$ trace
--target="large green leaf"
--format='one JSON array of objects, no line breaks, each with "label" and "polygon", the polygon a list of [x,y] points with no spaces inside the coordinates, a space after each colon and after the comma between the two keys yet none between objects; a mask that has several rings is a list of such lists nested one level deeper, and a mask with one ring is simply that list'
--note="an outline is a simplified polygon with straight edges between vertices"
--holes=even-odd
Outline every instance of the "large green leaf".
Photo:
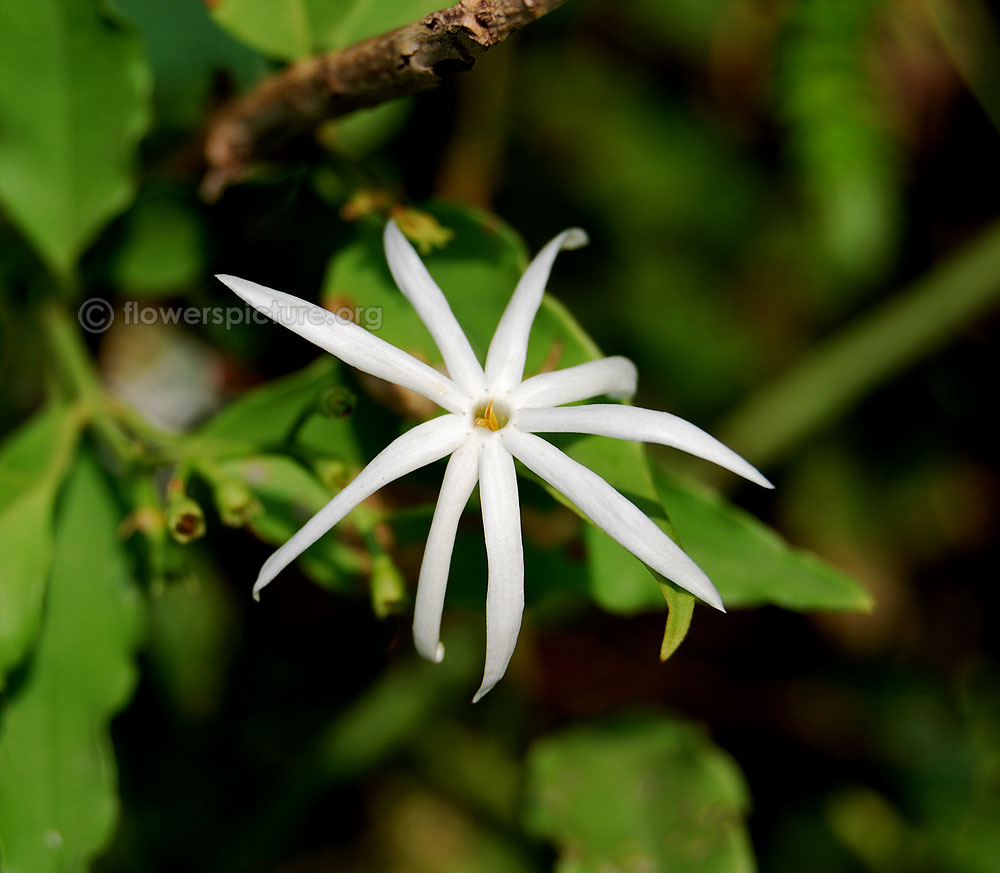
[{"label": "large green leaf", "polygon": [[795,610],[871,610],[874,600],[857,580],[810,553],[792,547],[770,528],[708,489],[658,470],[654,477],[659,494],[687,551],[712,578],[728,606],[750,606],[772,604]]},{"label": "large green leaf", "polygon": [[154,98],[158,123],[178,127],[194,127],[202,123],[205,112],[210,109],[220,77],[240,88],[248,87],[268,71],[266,60],[224,31],[210,15],[205,0],[114,0],[115,4],[135,22],[141,33],[155,77]]},{"label": "large green leaf", "polygon": [[35,0],[35,2],[0,2],[0,201],[53,269],[62,276],[70,273],[79,254],[105,222],[128,203],[134,190],[130,166],[137,143],[149,119],[150,77],[137,35],[95,0]]},{"label": "large green leaf", "polygon": [[45,626],[27,675],[4,711],[0,741],[0,865],[6,873],[74,873],[88,869],[91,860],[112,836],[117,814],[114,759],[108,734],[109,720],[131,693],[136,674],[132,658],[140,627],[140,601],[130,582],[117,531],[120,512],[94,461],[84,457],[71,477],[57,521],[56,544],[48,590]]},{"label": "large green leaf", "polygon": [[3,557],[0,567],[0,690],[4,685],[4,677],[8,670],[22,659],[35,639],[41,623],[42,606],[53,543],[52,518],[54,501],[63,477],[70,463],[81,423],[76,411],[62,405],[50,407],[21,428],[0,449],[0,553]]},{"label": "large green leaf", "polygon": [[284,59],[292,59],[349,45],[417,20],[445,5],[437,0],[217,0],[212,6],[216,20],[234,35],[265,54]]},{"label": "large green leaf", "polygon": [[733,761],[690,724],[661,717],[646,717],[594,727],[575,728],[536,743],[528,755],[527,824],[532,831],[553,841],[560,849],[557,873],[601,873],[612,870],[661,871],[665,873],[745,873],[756,869],[744,818],[750,803],[743,777]]}]

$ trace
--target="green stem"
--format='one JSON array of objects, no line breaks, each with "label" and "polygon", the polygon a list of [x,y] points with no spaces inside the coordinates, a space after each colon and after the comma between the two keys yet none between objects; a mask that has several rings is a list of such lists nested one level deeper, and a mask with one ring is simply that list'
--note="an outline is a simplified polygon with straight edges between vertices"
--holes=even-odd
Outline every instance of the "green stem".
[{"label": "green stem", "polygon": [[130,465],[139,454],[138,448],[106,413],[105,395],[87,349],[80,334],[64,307],[49,303],[42,312],[41,324],[58,372],[71,394],[83,403],[92,428],[114,453],[118,461],[124,465]]},{"label": "green stem", "polygon": [[812,434],[844,415],[853,404],[940,345],[995,304],[1000,295],[1000,222],[992,225],[963,250],[897,296],[830,339],[794,367],[761,389],[717,430],[721,439],[764,468],[779,461]]}]

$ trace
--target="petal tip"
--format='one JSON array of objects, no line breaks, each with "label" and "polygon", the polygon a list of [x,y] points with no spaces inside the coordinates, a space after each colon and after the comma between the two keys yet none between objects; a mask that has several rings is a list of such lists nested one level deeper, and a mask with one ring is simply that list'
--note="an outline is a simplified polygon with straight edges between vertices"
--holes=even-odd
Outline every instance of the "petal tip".
[{"label": "petal tip", "polygon": [[566,250],[570,250],[580,248],[589,244],[589,236],[582,228],[570,228],[564,233],[566,234],[561,247]]}]

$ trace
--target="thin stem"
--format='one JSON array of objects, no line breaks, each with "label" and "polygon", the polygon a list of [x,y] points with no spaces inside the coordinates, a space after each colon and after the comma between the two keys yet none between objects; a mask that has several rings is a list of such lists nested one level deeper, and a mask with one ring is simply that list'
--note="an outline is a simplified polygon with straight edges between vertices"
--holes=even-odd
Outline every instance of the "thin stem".
[{"label": "thin stem", "polygon": [[42,311],[41,324],[59,375],[69,392],[84,405],[90,424],[94,430],[113,452],[120,464],[127,465],[133,463],[139,455],[139,447],[125,435],[121,429],[107,413],[104,392],[81,335],[64,308],[56,304],[50,304]]},{"label": "thin stem", "polygon": [[988,309],[1000,296],[1000,222],[993,224],[963,250],[897,296],[822,344],[802,361],[759,391],[718,430],[721,439],[757,464],[767,466],[781,459],[812,434],[842,415],[862,397],[940,345]]}]

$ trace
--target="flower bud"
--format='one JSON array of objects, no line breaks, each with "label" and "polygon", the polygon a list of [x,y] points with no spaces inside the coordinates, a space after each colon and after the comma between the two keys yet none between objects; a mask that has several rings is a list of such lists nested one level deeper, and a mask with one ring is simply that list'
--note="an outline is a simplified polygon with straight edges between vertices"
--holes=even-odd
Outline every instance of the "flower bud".
[{"label": "flower bud", "polygon": [[405,585],[401,574],[387,553],[375,554],[372,563],[372,572],[370,585],[373,610],[377,618],[382,619],[400,611],[405,599]]},{"label": "flower bud", "polygon": [[214,489],[214,498],[220,518],[225,525],[231,527],[241,527],[261,508],[254,495],[246,485],[238,479],[227,478],[220,481]]},{"label": "flower bud", "polygon": [[348,417],[354,410],[357,398],[351,390],[342,386],[333,386],[324,390],[319,399],[319,407],[322,413],[328,417],[340,419]]}]

